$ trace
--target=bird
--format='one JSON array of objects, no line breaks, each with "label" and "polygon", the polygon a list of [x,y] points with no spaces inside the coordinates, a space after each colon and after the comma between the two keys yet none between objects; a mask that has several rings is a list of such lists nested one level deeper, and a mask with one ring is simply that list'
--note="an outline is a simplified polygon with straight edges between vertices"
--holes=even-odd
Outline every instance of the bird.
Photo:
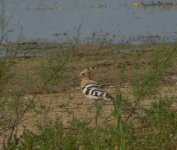
[{"label": "bird", "polygon": [[82,93],[89,99],[95,101],[101,99],[107,100],[111,101],[115,99],[107,92],[103,89],[104,87],[104,85],[98,84],[96,81],[92,80],[91,75],[91,70],[96,69],[96,68],[94,65],[93,67],[89,67],[83,70],[80,74],[81,83],[80,85]]}]

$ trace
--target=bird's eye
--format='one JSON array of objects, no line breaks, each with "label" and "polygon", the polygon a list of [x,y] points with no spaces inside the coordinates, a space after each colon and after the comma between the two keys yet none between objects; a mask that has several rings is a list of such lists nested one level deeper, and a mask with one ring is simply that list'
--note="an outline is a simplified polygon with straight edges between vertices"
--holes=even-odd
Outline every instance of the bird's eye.
[{"label": "bird's eye", "polygon": [[85,74],[86,73],[81,74],[84,76]]}]

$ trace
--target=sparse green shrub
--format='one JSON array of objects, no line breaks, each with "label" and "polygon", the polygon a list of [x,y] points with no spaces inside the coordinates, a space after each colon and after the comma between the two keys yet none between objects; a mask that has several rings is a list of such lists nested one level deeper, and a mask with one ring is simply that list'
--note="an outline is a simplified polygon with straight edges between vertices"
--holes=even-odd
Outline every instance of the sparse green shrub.
[{"label": "sparse green shrub", "polygon": [[76,142],[76,134],[73,134],[73,132],[64,132],[63,125],[60,119],[56,119],[55,122],[51,123],[50,125],[40,124],[39,123],[38,128],[39,130],[37,134],[27,129],[24,129],[24,131],[20,139],[19,140],[19,144],[12,143],[11,146],[13,145],[14,146],[19,149],[27,149],[31,150],[33,149],[44,150],[63,149],[70,150],[74,150],[78,149],[78,146]]},{"label": "sparse green shrub", "polygon": [[69,77],[72,73],[72,69],[69,64],[70,63],[75,60],[74,59],[73,51],[67,50],[69,51],[63,51],[49,57],[46,62],[45,62],[41,65],[40,74],[41,78],[45,81],[51,77],[53,75],[54,75],[52,79],[51,79],[49,83],[53,84],[53,85],[57,84],[63,79]]},{"label": "sparse green shrub", "polygon": [[[8,149],[34,149],[45,150],[62,149],[67,150],[82,149],[86,150],[95,149],[97,150],[102,149],[118,149],[123,150],[128,149],[132,150],[147,149],[171,150],[176,149],[177,145],[176,143],[177,135],[177,119],[176,102],[176,98],[172,97],[161,98],[157,96],[159,90],[160,80],[165,73],[173,64],[176,57],[176,47],[166,46],[157,46],[151,56],[148,68],[143,73],[136,70],[133,80],[133,93],[131,97],[126,96],[121,90],[121,88],[118,88],[115,95],[114,109],[112,113],[115,123],[110,125],[107,121],[100,125],[99,122],[102,105],[96,105],[95,125],[91,125],[82,120],[75,118],[65,127],[60,119],[52,120],[47,120],[47,125],[43,122],[39,122],[37,134],[28,129],[24,129],[22,136],[17,138],[18,144],[15,140],[8,144]],[[43,77],[44,81],[48,81],[48,79],[53,79],[52,83],[57,83],[64,78],[69,76],[70,69],[69,62],[74,61],[73,51],[69,51],[59,52],[56,56],[51,56],[43,67]],[[15,112],[13,114],[20,114],[25,105],[22,95],[23,95],[28,87],[23,90],[18,90],[13,94],[16,95],[11,103],[11,110]],[[122,68],[119,82],[121,86],[124,79],[125,66],[122,66]],[[145,99],[149,99],[153,103],[149,106],[142,105]],[[1,106],[9,104],[7,100],[3,99],[0,102]],[[0,107],[2,113],[6,107]],[[19,109],[19,105],[23,107]],[[33,107],[31,103],[31,110]],[[8,119],[9,116],[6,114]]]},{"label": "sparse green shrub", "polygon": [[[167,102],[166,99],[154,103],[150,108],[144,108],[143,113],[135,120],[132,121],[137,123],[133,125],[131,120],[127,121],[124,120],[123,115],[119,116],[119,121],[117,126],[113,125],[108,125],[93,127],[89,127],[87,123],[84,122],[77,119],[72,120],[69,125],[67,129],[64,129],[62,123],[58,118],[54,123],[50,123],[50,125],[40,125],[38,133],[33,133],[32,131],[25,129],[23,134],[18,145],[15,146],[15,148],[22,149],[40,149],[38,150],[47,149],[62,149],[66,150],[71,149],[82,149],[86,150],[93,149],[116,149],[114,148],[123,149],[131,149],[135,150],[144,149],[163,149],[161,150],[170,149],[175,149],[176,147],[177,127],[176,129],[177,121],[177,113],[172,109],[173,101]],[[97,143],[95,144],[95,139]],[[16,144],[12,144],[13,146]]]},{"label": "sparse green shrub", "polygon": [[173,107],[171,106],[175,104],[175,102],[173,98],[164,98],[166,99],[161,99],[154,102],[150,108],[143,108],[140,115],[139,114],[136,120],[137,124],[127,130],[128,132],[126,139],[128,148],[139,149],[163,149],[161,150],[169,149],[173,150],[177,146],[175,141],[176,141],[177,134],[176,130],[177,130],[176,126],[177,124],[177,114]]},{"label": "sparse green shrub", "polygon": [[163,131],[164,134],[168,132],[169,134],[173,135],[177,134],[177,127],[176,129],[177,123],[177,111],[176,113],[175,108],[172,108],[172,105],[177,101],[171,98],[164,98],[162,99],[161,99],[157,102],[152,103],[152,105],[150,109],[144,109],[144,110],[146,113],[146,115],[144,119],[146,119],[147,124],[151,124],[151,126],[159,130]]},{"label": "sparse green shrub", "polygon": [[2,58],[0,58],[0,81],[1,83],[4,79],[5,75],[7,72],[7,66],[6,61]]},{"label": "sparse green shrub", "polygon": [[164,45],[163,44],[161,45],[156,46],[151,55],[149,59],[150,68],[148,68],[148,70],[142,73],[143,72],[135,72],[133,82],[133,89],[136,102],[139,103],[138,101],[144,100],[144,98],[154,96],[152,95],[156,95],[159,90],[159,87],[160,79],[164,74],[166,70],[167,70],[173,65],[177,55],[177,48],[176,46]]}]

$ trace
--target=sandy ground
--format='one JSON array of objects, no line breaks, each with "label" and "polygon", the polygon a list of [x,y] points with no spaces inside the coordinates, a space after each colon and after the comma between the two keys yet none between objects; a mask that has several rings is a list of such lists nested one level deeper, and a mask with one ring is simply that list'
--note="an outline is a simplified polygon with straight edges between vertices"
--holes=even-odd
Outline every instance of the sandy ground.
[{"label": "sandy ground", "polygon": [[[102,47],[98,46],[81,46],[79,51],[76,52],[76,60],[69,65],[72,70],[72,75],[68,78],[62,80],[59,85],[51,86],[47,87],[48,92],[44,91],[38,91],[39,88],[42,82],[36,74],[39,73],[40,67],[40,63],[43,58],[18,59],[11,71],[16,71],[16,76],[5,86],[7,90],[3,91],[3,96],[8,97],[10,92],[13,88],[17,88],[24,84],[23,82],[27,80],[23,77],[26,73],[30,73],[34,78],[35,84],[25,96],[27,100],[31,98],[37,93],[37,97],[35,99],[38,111],[39,109],[41,113],[29,113],[25,115],[25,121],[21,123],[18,127],[18,133],[21,134],[24,128],[28,128],[34,130],[34,132],[38,132],[36,126],[39,122],[43,122],[49,124],[58,117],[60,118],[63,123],[65,128],[67,129],[70,121],[74,118],[85,121],[89,126],[95,126],[96,106],[82,94],[79,87],[80,81],[78,78],[75,79],[82,70],[86,67],[96,65],[94,64],[101,65],[97,72],[93,72],[93,79],[99,82],[99,83],[108,85],[109,86],[105,89],[114,96],[116,90],[114,86],[116,85],[120,75],[121,65],[124,65],[125,69],[123,84],[120,89],[121,89],[123,96],[127,97],[131,102],[134,98],[132,92],[132,76],[133,68],[135,68],[134,63],[138,56],[138,64],[140,67],[139,71],[145,72],[150,65],[148,61],[151,56],[151,49],[153,49],[150,45],[146,51],[141,51],[146,47],[142,46],[137,47],[125,46],[106,46]],[[176,80],[164,80],[164,77],[170,77],[172,76],[176,77],[177,73],[176,65],[170,69],[161,80],[160,86],[160,90],[155,97],[148,98],[141,102],[145,107],[149,107],[152,102],[156,101],[156,97],[177,97],[177,89]],[[98,120],[100,125],[111,124],[115,122],[115,119],[112,114],[113,106],[112,102],[100,101],[101,108],[99,120]],[[131,52],[124,49],[131,49]],[[139,51],[133,51],[137,49]],[[177,107],[174,105],[175,109]]]},{"label": "sandy ground", "polygon": [[[69,123],[73,118],[77,119],[82,120],[89,124],[89,126],[94,126],[95,124],[96,108],[93,102],[89,100],[83,95],[79,89],[77,90],[73,90],[72,92],[58,93],[42,95],[38,95],[36,99],[37,102],[43,113],[34,117],[30,118],[23,123],[19,128],[23,127],[30,128],[34,130],[36,130],[36,126],[37,122],[41,122],[50,123],[50,121],[55,119],[58,117],[61,119],[66,129],[68,128]],[[99,101],[101,108],[99,119],[99,123],[100,125],[104,125],[104,123],[109,124],[111,124],[115,122],[115,118],[112,114],[113,106],[112,102],[106,101]],[[163,86],[165,87],[161,87],[161,89],[159,93],[153,98],[146,98],[143,102],[142,100],[141,104],[146,107],[150,107],[152,102],[153,102],[157,101],[157,97],[165,98],[166,97],[172,97],[177,98],[177,86]],[[120,88],[124,96],[127,97],[131,100],[133,100],[133,98],[131,86],[127,87]],[[112,88],[107,88],[106,90],[114,96],[115,90],[116,89]],[[33,114],[28,114],[27,116],[29,117],[35,115]],[[27,95],[26,97],[31,97],[31,95]],[[177,105],[174,105],[176,109]]]}]

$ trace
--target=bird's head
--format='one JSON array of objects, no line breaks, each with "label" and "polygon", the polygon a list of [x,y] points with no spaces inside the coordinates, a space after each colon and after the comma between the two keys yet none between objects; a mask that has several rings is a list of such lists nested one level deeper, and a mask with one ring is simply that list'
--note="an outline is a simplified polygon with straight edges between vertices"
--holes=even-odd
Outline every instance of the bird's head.
[{"label": "bird's head", "polygon": [[83,70],[80,74],[80,79],[83,80],[90,80],[91,79],[91,75],[89,70],[87,69]]},{"label": "bird's head", "polygon": [[79,75],[81,80],[91,80],[91,75],[90,71],[93,69],[96,69],[96,67],[90,67],[85,69],[79,74],[81,75]]}]

